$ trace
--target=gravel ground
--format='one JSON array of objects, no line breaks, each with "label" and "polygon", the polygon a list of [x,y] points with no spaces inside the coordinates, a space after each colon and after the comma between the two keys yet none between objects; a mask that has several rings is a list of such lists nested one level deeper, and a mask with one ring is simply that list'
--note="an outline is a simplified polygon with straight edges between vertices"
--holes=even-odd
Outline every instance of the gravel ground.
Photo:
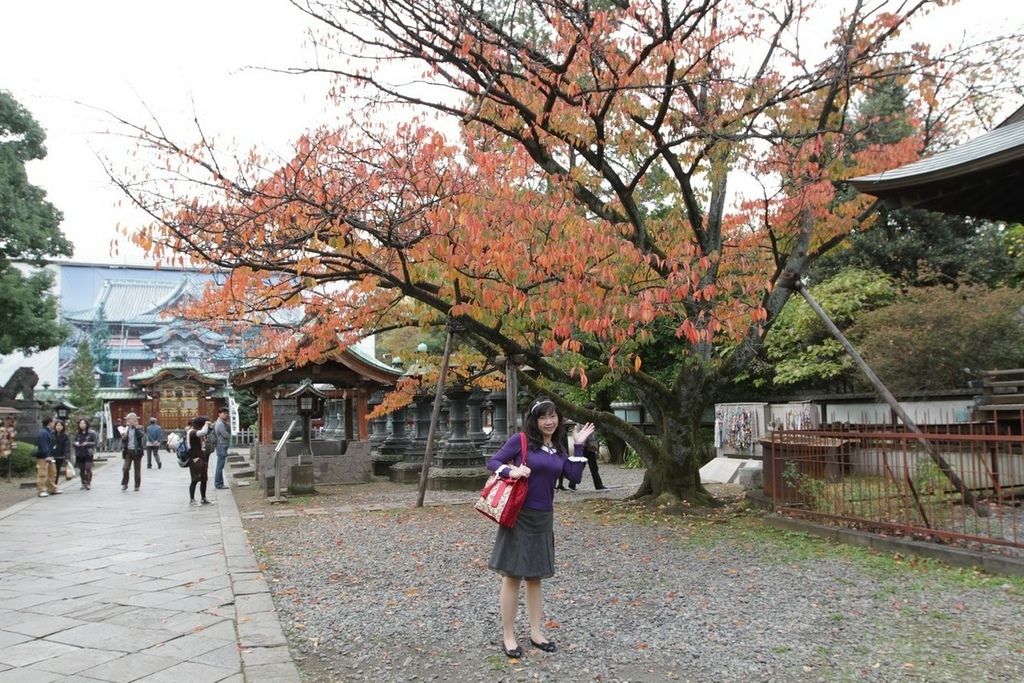
[{"label": "gravel ground", "polygon": [[[425,509],[415,509],[416,488],[383,483],[338,488],[331,493],[271,508],[254,489],[235,489],[252,547],[262,563],[296,660],[310,682],[502,681],[605,682],[717,681],[1024,681],[1024,583],[1020,581],[952,570],[907,558],[893,560],[811,538],[764,529],[756,515],[732,510],[673,519],[638,512],[620,501],[634,491],[642,473],[604,465],[602,475],[614,489],[592,492],[587,475],[579,493],[557,493],[555,520],[557,575],[544,582],[546,633],[560,648],[551,655],[529,647],[521,660],[509,661],[500,653],[499,578],[487,569],[495,525],[462,504],[472,498],[465,493],[428,493]],[[518,632],[521,645],[529,645],[525,608],[521,600]]]}]

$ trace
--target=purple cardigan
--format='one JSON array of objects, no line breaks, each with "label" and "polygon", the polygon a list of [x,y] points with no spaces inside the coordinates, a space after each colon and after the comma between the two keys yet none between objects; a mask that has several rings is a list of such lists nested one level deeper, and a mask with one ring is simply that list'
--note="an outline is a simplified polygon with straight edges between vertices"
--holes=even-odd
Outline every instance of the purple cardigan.
[{"label": "purple cardigan", "polygon": [[[545,450],[534,450],[527,448],[527,465],[532,472],[528,478],[527,494],[523,504],[527,508],[545,511],[553,510],[554,491],[558,478],[563,476],[575,485],[581,481],[583,471],[587,462],[584,452],[583,444],[575,444],[574,455],[568,457],[563,453],[551,453]],[[487,463],[487,468],[493,472],[498,472],[499,476],[508,477],[508,470],[503,467],[509,464],[516,466],[521,465],[521,440],[518,432],[508,440]]]}]

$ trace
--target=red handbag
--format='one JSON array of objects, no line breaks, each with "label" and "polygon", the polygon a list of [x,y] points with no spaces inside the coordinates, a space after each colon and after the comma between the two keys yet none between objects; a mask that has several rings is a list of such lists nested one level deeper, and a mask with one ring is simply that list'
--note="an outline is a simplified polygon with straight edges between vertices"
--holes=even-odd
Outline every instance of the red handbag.
[{"label": "red handbag", "polygon": [[[515,523],[527,492],[527,479],[523,478],[515,479],[501,477],[496,473],[492,473],[488,479],[474,508],[500,525],[511,528]],[[522,455],[522,464],[526,465],[527,439],[525,433],[520,432]]]}]

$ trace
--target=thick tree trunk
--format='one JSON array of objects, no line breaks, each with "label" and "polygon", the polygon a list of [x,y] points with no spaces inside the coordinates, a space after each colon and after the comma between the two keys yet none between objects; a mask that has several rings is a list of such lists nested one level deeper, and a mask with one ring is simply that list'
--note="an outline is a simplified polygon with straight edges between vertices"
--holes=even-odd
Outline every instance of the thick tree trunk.
[{"label": "thick tree trunk", "polygon": [[646,470],[644,480],[633,498],[655,500],[661,503],[670,504],[676,501],[687,501],[699,507],[707,506],[714,501],[700,481],[699,469],[695,458],[691,457],[683,464],[667,458],[660,458],[658,462]]},{"label": "thick tree trunk", "polygon": [[626,442],[617,436],[609,435],[606,439],[606,443],[608,447],[610,464],[622,464],[624,461],[624,456],[626,448]]},{"label": "thick tree trunk", "polygon": [[[669,505],[679,501],[686,501],[697,506],[705,506],[712,503],[713,499],[701,483],[699,470],[701,466],[697,444],[697,433],[700,418],[689,416],[679,418],[677,413],[662,412],[660,416],[661,448],[653,449],[654,458],[645,458],[647,467],[643,481],[633,499],[650,500]],[[686,406],[699,417],[704,409],[694,410],[692,406]]]}]

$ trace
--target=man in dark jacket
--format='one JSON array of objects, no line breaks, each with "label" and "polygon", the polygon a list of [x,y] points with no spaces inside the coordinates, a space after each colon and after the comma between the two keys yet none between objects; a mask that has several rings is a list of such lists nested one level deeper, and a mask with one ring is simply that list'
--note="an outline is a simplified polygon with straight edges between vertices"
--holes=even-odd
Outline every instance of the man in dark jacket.
[{"label": "man in dark jacket", "polygon": [[134,413],[130,413],[124,417],[128,425],[120,428],[120,433],[122,445],[123,469],[122,476],[122,492],[127,490],[130,469],[134,468],[134,477],[135,491],[139,491],[141,482],[141,464],[145,446],[145,432],[139,424],[138,416]]},{"label": "man in dark jacket", "polygon": [[149,421],[149,425],[146,430],[146,452],[147,468],[152,468],[153,459],[155,458],[158,469],[162,468],[159,452],[163,436],[163,431],[155,417],[151,417]]},{"label": "man in dark jacket", "polygon": [[51,428],[52,418],[47,417],[42,420],[41,428],[37,438],[36,460],[37,468],[37,489],[39,498],[62,493],[56,486],[56,471],[53,451],[54,445],[54,438]]},{"label": "man in dark jacket", "polygon": [[[587,459],[588,466],[593,479],[595,490],[604,490],[608,487],[604,486],[599,473],[598,460],[600,445],[595,431],[588,438],[584,445],[584,454]],[[584,406],[589,410],[597,410],[597,405],[591,402]],[[576,484],[569,483],[569,488],[576,491]]]}]

